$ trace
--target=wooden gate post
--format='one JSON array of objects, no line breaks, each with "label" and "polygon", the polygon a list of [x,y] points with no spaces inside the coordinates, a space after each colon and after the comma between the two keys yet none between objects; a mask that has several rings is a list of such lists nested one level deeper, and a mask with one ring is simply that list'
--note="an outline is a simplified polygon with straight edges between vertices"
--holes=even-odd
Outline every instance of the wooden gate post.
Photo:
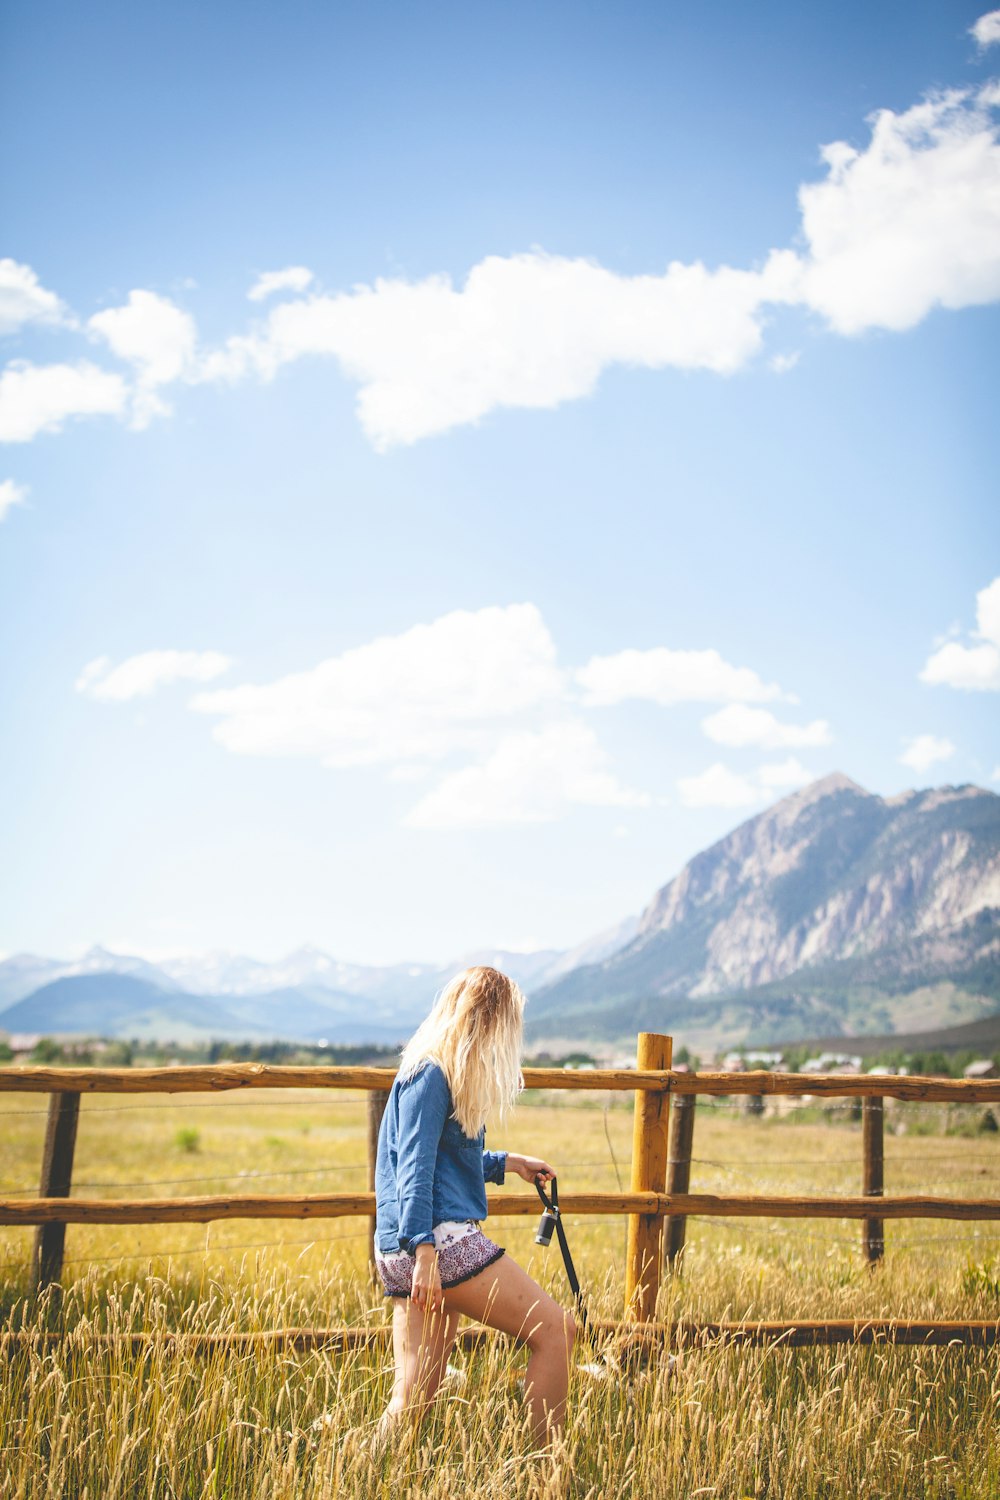
[{"label": "wooden gate post", "polygon": [[[79,1113],[80,1097],[79,1092],[56,1092],[50,1098],[39,1188],[39,1197],[68,1197],[70,1193],[74,1153]],[[34,1297],[47,1286],[60,1281],[63,1263],[66,1223],[49,1223],[36,1227],[30,1271],[30,1293]]]},{"label": "wooden gate post", "polygon": [[[374,1089],[368,1092],[367,1101],[368,1190],[374,1191],[379,1130],[389,1096],[388,1090]],[[373,1281],[379,1284],[373,1253],[373,1245],[376,1228],[376,1219],[372,1216],[368,1221],[369,1228],[368,1247],[369,1270]]]},{"label": "wooden gate post", "polygon": [[[640,1089],[635,1094],[631,1182],[632,1192],[665,1192],[670,1102],[670,1091]],[[625,1297],[625,1317],[646,1322],[654,1317],[660,1278],[662,1214],[630,1215],[628,1221]],[[637,1069],[642,1070],[670,1070],[672,1058],[672,1037],[640,1032],[637,1047]]]},{"label": "wooden gate post", "polygon": [[[679,1094],[674,1103],[666,1190],[668,1194],[686,1194],[689,1190],[696,1098],[695,1094]],[[686,1240],[686,1215],[672,1215],[667,1220],[665,1257],[668,1270],[673,1271],[678,1265]]]},{"label": "wooden gate post", "polygon": [[[867,1096],[863,1099],[862,1122],[863,1172],[862,1192],[866,1195],[882,1196],[884,1187],[884,1118],[883,1099],[879,1096]],[[872,1217],[862,1220],[862,1248],[869,1265],[874,1268],[884,1255],[884,1224],[881,1218]]]}]

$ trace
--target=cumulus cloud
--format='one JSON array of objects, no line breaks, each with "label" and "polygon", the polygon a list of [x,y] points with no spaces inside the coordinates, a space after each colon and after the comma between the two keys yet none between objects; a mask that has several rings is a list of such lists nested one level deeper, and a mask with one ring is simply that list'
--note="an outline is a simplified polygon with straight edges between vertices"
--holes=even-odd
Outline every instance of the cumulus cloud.
[{"label": "cumulus cloud", "polygon": [[539,732],[523,731],[506,734],[485,761],[450,773],[412,809],[404,820],[407,826],[422,829],[481,828],[552,821],[571,805],[637,807],[649,805],[649,797],[623,786],[607,767],[607,757],[591,728],[571,720],[546,727]]},{"label": "cumulus cloud", "polygon": [[985,49],[1000,42],[1000,9],[982,15],[969,29],[970,33],[974,38],[981,49]]},{"label": "cumulus cloud", "polygon": [[91,332],[104,340],[115,355],[133,366],[137,377],[132,420],[136,426],[144,427],[153,416],[166,414],[170,408],[155,391],[159,387],[193,374],[197,339],[194,319],[169,299],[149,291],[138,289],[130,292],[128,302],[120,307],[108,309],[91,317],[87,325]]},{"label": "cumulus cloud", "polygon": [[[578,673],[588,697],[558,659],[557,648],[536,605],[526,603],[452,612],[358,646],[274,681],[200,691],[190,701],[190,709],[214,718],[213,737],[228,750],[242,755],[309,757],[330,768],[378,767],[395,784],[429,783],[405,819],[413,829],[484,827],[550,821],[577,805],[635,808],[651,805],[652,797],[619,781],[582,709],[639,695],[667,704],[738,693],[737,709],[753,716],[745,701],[751,689],[764,696],[781,696],[748,668],[733,667],[716,652],[673,653],[637,652],[645,672],[606,673],[602,664],[619,658],[596,658]],[[133,656],[115,667],[106,656],[87,664],[76,683],[77,691],[99,700],[126,701],[182,678],[205,681],[225,671],[230,661],[219,653],[162,651]],[[742,778],[720,765],[679,783],[683,800],[692,805],[740,806],[812,779],[811,774],[793,757],[763,765]],[[825,743],[818,720],[790,740],[774,716],[765,713],[766,725],[741,720],[744,744],[778,745]]]},{"label": "cumulus cloud", "polygon": [[714,742],[732,747],[755,746],[766,749],[797,748],[827,745],[832,740],[827,720],[817,719],[805,725],[782,724],[768,709],[750,707],[744,703],[732,703],[705,718],[702,722],[703,732]]},{"label": "cumulus cloud", "polygon": [[0,481],[0,523],[4,520],[9,509],[16,505],[24,502],[28,493],[28,487],[20,484],[11,479]]},{"label": "cumulus cloud", "polygon": [[645,650],[632,649],[594,658],[574,674],[584,692],[587,705],[608,705],[631,699],[647,700],[666,706],[683,702],[714,702],[763,701],[786,697],[777,684],[764,682],[753,669],[731,665],[715,649],[683,650],[658,647]]},{"label": "cumulus cloud", "polygon": [[485,728],[513,715],[559,700],[564,688],[553,641],[537,608],[528,603],[470,611],[456,611],[393,636],[386,636],[326,660],[314,667],[265,684],[240,686],[196,695],[192,708],[220,718],[212,734],[226,748],[241,754],[311,756],[332,767],[403,763],[438,759],[460,749],[476,749],[486,744]]},{"label": "cumulus cloud", "polygon": [[957,641],[947,641],[931,654],[920,673],[920,680],[930,684],[975,691],[1000,691],[1000,576],[976,594],[977,628],[971,634],[975,643],[970,645]]},{"label": "cumulus cloud", "polygon": [[[169,409],[161,392],[170,384],[272,379],[284,366],[308,357],[330,357],[357,387],[357,412],[364,431],[378,450],[439,434],[505,408],[544,410],[592,394],[605,370],[615,366],[731,374],[763,353],[766,322],[774,305],[794,305],[815,312],[839,335],[912,328],[936,307],[963,308],[1000,299],[1000,144],[995,114],[1000,105],[1000,84],[936,92],[902,113],[884,109],[871,117],[870,140],[860,147],[840,140],[822,147],[823,177],[800,186],[800,249],[775,249],[755,268],[670,262],[659,272],[628,277],[588,259],[547,254],[543,249],[480,259],[459,283],[443,273],[414,281],[388,277],[330,295],[309,294],[313,273],[299,265],[261,274],[247,295],[255,304],[284,293],[259,324],[199,351],[190,315],[153,292],[134,290],[126,306],[96,314],[87,326],[136,371],[132,421],[139,426]],[[59,318],[62,306],[28,268],[6,260],[0,278],[0,325]],[[996,40],[995,11],[977,21],[973,33],[984,47]],[[797,354],[777,352],[767,362],[777,374],[793,367]]]},{"label": "cumulus cloud", "polygon": [[995,84],[976,92],[958,89],[932,95],[900,115],[886,109],[873,115],[870,145],[861,151],[842,141],[825,146],[821,154],[828,170],[826,180],[800,188],[801,226],[809,252],[802,269],[801,296],[807,305],[823,315],[835,332],[852,335],[874,327],[899,331],[916,326],[936,305],[954,309],[990,302],[1000,296],[1000,144],[992,114],[1000,102]]},{"label": "cumulus cloud", "polygon": [[748,776],[734,772],[718,761],[697,775],[679,778],[677,784],[682,804],[692,807],[738,807],[751,805],[762,800],[765,794],[762,788],[752,782]]},{"label": "cumulus cloud", "polygon": [[10,363],[0,375],[0,442],[27,442],[43,431],[57,431],[68,418],[101,415],[120,415],[126,410],[129,388],[120,375],[103,370],[87,361],[39,366],[19,360]]},{"label": "cumulus cloud", "polygon": [[75,684],[76,691],[96,700],[119,702],[150,696],[157,688],[182,680],[202,682],[212,680],[226,671],[231,663],[228,657],[216,651],[155,650],[135,655],[114,666],[106,655],[86,664]]},{"label": "cumulus cloud", "polygon": [[67,310],[59,297],[42,286],[35,271],[29,266],[8,258],[0,258],[0,335],[11,334],[26,324],[35,323],[57,324],[68,320]]},{"label": "cumulus cloud", "polygon": [[272,310],[263,342],[243,347],[250,365],[266,369],[309,355],[333,355],[360,388],[357,405],[362,426],[376,448],[409,442],[479,419],[497,407],[550,408],[592,392],[603,369],[614,364],[730,373],[743,365],[762,345],[759,309],[765,301],[787,300],[797,263],[789,252],[773,255],[759,272],[674,262],[660,275],[624,277],[591,261],[550,255],[539,250],[507,257],[489,256],[474,266],[459,289],[443,274],[412,282],[385,278],[347,293],[286,302]]},{"label": "cumulus cloud", "polygon": [[[673,262],[659,275],[622,276],[591,261],[533,252],[480,260],[459,286],[443,274],[415,282],[385,278],[340,294],[293,299],[274,308],[262,329],[232,338],[204,358],[202,378],[234,381],[251,374],[270,379],[283,365],[307,356],[332,356],[359,388],[357,407],[362,426],[377,449],[406,443],[478,420],[499,408],[545,409],[591,394],[604,370],[614,365],[732,373],[760,352],[768,306],[794,303],[819,313],[836,333],[853,336],[871,328],[908,329],[938,306],[961,308],[1000,297],[1000,148],[993,116],[1000,93],[992,86],[934,94],[905,112],[881,111],[872,118],[870,142],[862,149],[839,140],[822,148],[826,177],[800,187],[802,253],[777,249],[755,270]],[[798,355],[778,353],[768,363],[778,374],[793,367]]]},{"label": "cumulus cloud", "polygon": [[790,790],[807,784],[815,778],[814,773],[803,766],[797,758],[793,756],[782,762],[771,763],[760,766],[755,774],[761,786],[770,790]]},{"label": "cumulus cloud", "polygon": [[679,778],[677,784],[682,804],[692,807],[717,807],[736,808],[755,805],[771,797],[778,790],[787,791],[806,784],[815,776],[791,756],[786,762],[766,764],[747,774],[736,773],[718,761],[697,775]]},{"label": "cumulus cloud", "polygon": [[277,271],[262,273],[247,293],[248,299],[257,302],[283,291],[302,293],[309,287],[313,280],[313,273],[305,266],[291,266]]},{"label": "cumulus cloud", "polygon": [[923,734],[906,740],[904,751],[899,758],[901,764],[908,766],[921,773],[927,770],[931,765],[950,759],[956,752],[956,747],[951,740],[929,734]]}]

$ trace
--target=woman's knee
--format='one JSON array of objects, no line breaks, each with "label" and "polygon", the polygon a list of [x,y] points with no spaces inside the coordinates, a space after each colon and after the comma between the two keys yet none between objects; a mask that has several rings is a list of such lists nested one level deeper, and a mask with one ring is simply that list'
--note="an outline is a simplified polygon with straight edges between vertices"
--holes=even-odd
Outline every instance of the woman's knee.
[{"label": "woman's knee", "polygon": [[527,1333],[526,1341],[532,1350],[555,1348],[563,1348],[568,1355],[572,1350],[577,1334],[577,1324],[572,1314],[553,1304],[533,1325]]}]

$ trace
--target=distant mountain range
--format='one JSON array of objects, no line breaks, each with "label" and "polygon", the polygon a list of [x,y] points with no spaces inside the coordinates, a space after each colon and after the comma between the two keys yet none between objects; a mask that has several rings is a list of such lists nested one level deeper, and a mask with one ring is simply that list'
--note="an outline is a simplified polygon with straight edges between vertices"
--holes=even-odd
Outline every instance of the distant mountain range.
[{"label": "distant mountain range", "polygon": [[468,963],[492,963],[512,974],[529,994],[528,1036],[535,1043],[619,1042],[642,1029],[666,1031],[696,1047],[803,1037],[905,1032],[970,1022],[1000,1012],[1000,796],[972,785],[912,791],[887,799],[869,793],[841,773],[833,773],[774,804],[692,859],[651,901],[645,912],[566,952],[479,952],[439,967],[423,964],[370,967],[348,964],[309,946],[272,965],[229,953],[211,953],[154,963],[96,948],[72,963],[21,954],[0,963],[0,1031],[172,1039],[230,1038],[397,1042],[410,1033],[445,980]]},{"label": "distant mountain range", "polygon": [[635,935],[639,919],[632,918],[571,950],[524,953],[488,950],[467,954],[447,965],[403,964],[381,967],[346,964],[315,948],[306,946],[274,964],[220,951],[171,959],[157,963],[95,947],[78,960],[60,961],[26,953],[0,962],[0,1032],[192,1041],[206,1038],[263,1040],[276,1038],[345,1044],[369,1042],[396,1043],[405,1038],[425,1015],[435,993],[455,972],[472,963],[489,963],[513,975],[526,990],[555,980],[582,963],[597,962]]}]

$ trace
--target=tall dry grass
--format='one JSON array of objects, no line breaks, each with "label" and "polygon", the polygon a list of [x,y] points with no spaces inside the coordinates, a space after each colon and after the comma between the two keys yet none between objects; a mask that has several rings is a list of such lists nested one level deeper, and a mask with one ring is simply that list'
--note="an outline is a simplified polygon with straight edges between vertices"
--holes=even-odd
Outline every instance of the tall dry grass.
[{"label": "tall dry grass", "polygon": [[[375,1466],[359,1457],[346,1434],[373,1424],[388,1398],[390,1367],[386,1347],[331,1353],[196,1351],[173,1334],[264,1332],[294,1326],[383,1326],[388,1312],[368,1280],[365,1229],[351,1221],[174,1226],[69,1228],[60,1342],[3,1340],[0,1391],[0,1491],[6,1497],[272,1497],[408,1495],[482,1497],[783,1496],[995,1497],[1000,1494],[1000,1359],[994,1350],[877,1348],[794,1349],[718,1346],[684,1352],[673,1375],[660,1354],[638,1378],[575,1376],[564,1446],[552,1458],[531,1450],[515,1380],[524,1355],[503,1343],[462,1354],[430,1420]],[[856,1222],[692,1221],[684,1275],[664,1284],[659,1313],[694,1319],[812,1317],[1000,1318],[1000,1260],[993,1226],[944,1222],[887,1225],[887,1260],[874,1275],[860,1262]],[[360,1098],[299,1095],[209,1100],[205,1103],[84,1100],[75,1177],[94,1195],[240,1190],[238,1172],[263,1174],[256,1186],[273,1191],[319,1190],[363,1183],[364,1117]],[[857,1190],[860,1170],[859,1128],[846,1111],[805,1125],[747,1118],[733,1111],[698,1112],[694,1185],[796,1191]],[[610,1188],[628,1172],[630,1111],[546,1096],[520,1111],[506,1144],[548,1156],[567,1188]],[[1000,1147],[989,1137],[912,1133],[947,1117],[910,1114],[909,1133],[886,1140],[889,1188],[997,1195]],[[596,1316],[621,1312],[624,1220],[569,1221],[570,1240]],[[37,1172],[44,1115],[29,1095],[0,1100],[0,1194],[29,1187]],[[56,1310],[24,1300],[29,1231],[4,1231],[0,1272],[6,1329],[42,1332]],[[528,1221],[498,1219],[490,1228],[556,1295],[566,1296],[558,1254],[535,1249]],[[197,1149],[176,1144],[180,1129],[198,1129]],[[318,1442],[308,1428],[325,1411],[332,1419]]]}]

